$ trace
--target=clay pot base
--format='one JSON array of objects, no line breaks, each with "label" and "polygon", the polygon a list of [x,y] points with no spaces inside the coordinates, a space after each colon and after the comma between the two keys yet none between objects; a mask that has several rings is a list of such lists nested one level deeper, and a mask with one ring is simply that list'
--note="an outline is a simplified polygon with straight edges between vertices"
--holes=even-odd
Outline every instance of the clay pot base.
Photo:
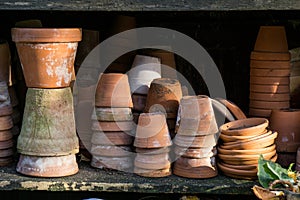
[{"label": "clay pot base", "polygon": [[255,169],[241,170],[243,169],[236,169],[225,166],[220,163],[217,163],[218,166],[221,171],[226,173],[240,176],[244,176],[246,178],[255,178],[256,175],[257,177],[257,171],[256,167]]},{"label": "clay pot base", "polygon": [[264,132],[258,133],[256,135],[244,136],[239,136],[241,135],[236,136],[232,135],[228,135],[221,133],[219,137],[224,143],[233,142],[239,141],[240,142],[246,141],[261,135],[267,133],[267,130],[262,131]]},{"label": "clay pot base", "polygon": [[156,160],[152,160],[152,163],[146,163],[144,159],[144,161],[137,160],[139,159],[135,159],[134,164],[135,167],[143,169],[153,170],[157,170],[166,168],[170,168],[171,166],[171,165],[170,161],[167,161],[169,160],[156,162],[154,161]]},{"label": "clay pot base", "polygon": [[132,136],[125,132],[103,132],[99,131],[99,132],[94,131],[92,137],[91,141],[93,144],[100,145],[123,145],[121,146],[127,145],[131,145],[133,142],[133,136]]},{"label": "clay pot base", "polygon": [[147,177],[157,178],[162,177],[170,176],[172,173],[172,172],[171,168],[161,169],[158,170],[144,169],[136,167],[134,169],[134,173],[140,176]]},{"label": "clay pot base", "polygon": [[273,145],[260,149],[248,149],[242,150],[236,149],[238,150],[232,150],[224,149],[220,147],[218,147],[218,152],[219,154],[228,155],[249,155],[262,154],[270,152],[276,149],[276,145],[274,143]]},{"label": "clay pot base", "polygon": [[124,157],[132,155],[131,147],[129,146],[112,146],[96,145],[92,144],[91,151],[90,151],[93,156],[98,156],[115,157]]},{"label": "clay pot base", "polygon": [[224,161],[224,162],[229,163],[229,161],[237,161],[237,162],[241,161],[241,162],[249,160],[256,160],[258,163],[259,156],[262,155],[265,159],[269,159],[273,157],[276,153],[276,152],[275,148],[273,151],[270,151],[265,153],[261,153],[246,155],[248,154],[241,155],[237,154],[233,155],[230,155],[218,153],[218,157]]},{"label": "clay pot base", "polygon": [[16,169],[16,171],[22,174],[30,176],[41,177],[60,177],[73,175],[77,173],[78,171],[78,166],[76,162],[76,158],[74,154],[66,155],[68,156],[46,157],[42,157],[32,156],[22,155],[21,153]]},{"label": "clay pot base", "polygon": [[261,133],[262,132],[266,129],[269,124],[269,121],[265,118],[248,118],[246,119],[238,120],[224,124],[220,127],[220,131],[224,134],[232,136],[233,135],[240,136],[244,136],[257,135],[257,133]]},{"label": "clay pot base", "polygon": [[132,113],[130,108],[95,108],[95,110],[96,116],[92,116],[92,119],[100,121],[106,121],[110,122],[117,121],[129,121],[133,120],[133,118]]},{"label": "clay pot base", "polygon": [[97,156],[93,156],[91,162],[91,166],[96,168],[103,169],[112,169],[122,171],[132,171],[133,165],[133,161],[131,157],[113,157]]}]

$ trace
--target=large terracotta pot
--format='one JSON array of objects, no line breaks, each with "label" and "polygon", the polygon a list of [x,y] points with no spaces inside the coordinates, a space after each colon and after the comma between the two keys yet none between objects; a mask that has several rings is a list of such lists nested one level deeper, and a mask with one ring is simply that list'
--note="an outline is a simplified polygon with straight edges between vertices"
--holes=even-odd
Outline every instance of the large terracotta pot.
[{"label": "large terracotta pot", "polygon": [[267,60],[250,60],[250,66],[252,70],[252,68],[259,69],[276,69],[287,70],[291,68],[291,65],[289,60],[285,61],[281,61]]},{"label": "large terracotta pot", "polygon": [[250,56],[251,60],[264,61],[287,61],[289,62],[291,58],[291,56],[289,52],[277,53],[279,52],[266,52],[252,51]]},{"label": "large terracotta pot", "polygon": [[26,104],[24,112],[21,132],[18,138],[17,148],[20,154],[35,156],[48,156],[67,155],[73,153],[78,153],[79,148],[78,139],[76,135],[76,131],[73,107],[73,99],[70,87],[66,88],[58,89],[46,89],[28,88],[26,96]]},{"label": "large terracotta pot", "polygon": [[276,139],[277,151],[280,152],[293,152],[295,153],[300,145],[300,123],[299,125],[300,117],[300,110],[296,109],[283,109],[279,110],[273,110],[270,117],[270,128],[273,130],[278,132],[278,136]]},{"label": "large terracotta pot", "polygon": [[22,67],[27,87],[44,88],[55,88],[68,87],[70,85],[74,71],[74,62],[78,43],[81,39],[81,29],[77,28],[12,28],[11,32],[13,41],[15,42]]}]

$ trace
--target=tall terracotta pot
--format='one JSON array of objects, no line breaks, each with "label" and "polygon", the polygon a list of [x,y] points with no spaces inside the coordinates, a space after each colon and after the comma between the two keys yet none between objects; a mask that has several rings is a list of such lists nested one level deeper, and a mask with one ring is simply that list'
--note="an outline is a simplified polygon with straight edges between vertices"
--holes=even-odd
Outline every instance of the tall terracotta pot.
[{"label": "tall terracotta pot", "polygon": [[27,87],[42,88],[55,88],[68,87],[70,85],[74,71],[74,62],[78,43],[81,39],[81,29],[77,28],[12,28],[11,32],[13,41],[15,42],[22,67]]}]

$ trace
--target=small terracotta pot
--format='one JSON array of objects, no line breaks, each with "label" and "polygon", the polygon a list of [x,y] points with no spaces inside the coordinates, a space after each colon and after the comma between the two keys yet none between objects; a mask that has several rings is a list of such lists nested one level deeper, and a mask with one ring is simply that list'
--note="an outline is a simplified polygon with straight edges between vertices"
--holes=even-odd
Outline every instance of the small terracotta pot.
[{"label": "small terracotta pot", "polygon": [[130,135],[125,132],[104,132],[98,131],[100,132],[94,131],[93,134],[91,141],[93,144],[102,145],[131,145],[133,142],[133,136]]},{"label": "small terracotta pot", "polygon": [[204,95],[198,95],[196,96],[185,96],[181,98],[180,103],[180,118],[186,118],[190,119],[190,118],[194,119],[194,118],[198,119],[200,118],[201,119],[207,116],[207,115],[211,117],[212,118],[214,117],[214,113],[213,111],[211,99],[208,96]]},{"label": "small terracotta pot", "polygon": [[12,117],[9,115],[5,116],[1,116],[0,119],[0,131],[2,131],[10,129],[14,126],[13,125]]},{"label": "small terracotta pot", "polygon": [[[182,97],[181,85],[179,81],[175,79],[164,78],[160,78],[158,79],[154,79],[151,83],[147,98],[146,106],[144,112],[159,112],[174,114],[172,115],[177,116],[179,102]],[[175,117],[169,116],[166,117],[169,118],[173,118]]]},{"label": "small terracotta pot", "polygon": [[175,161],[173,169],[173,173],[178,176],[189,178],[197,178],[201,179],[206,178],[210,178],[214,177],[218,175],[218,171],[216,166],[216,162],[214,157],[209,158],[197,159],[193,159],[181,157]]},{"label": "small terracotta pot", "polygon": [[131,151],[131,147],[127,146],[116,146],[102,145],[98,145],[92,144],[91,150],[91,154],[97,156],[114,157],[125,157],[130,156],[132,152]]},{"label": "small terracotta pot", "polygon": [[250,71],[250,76],[261,77],[289,77],[290,75],[290,69],[259,69],[251,68]]},{"label": "small terracotta pot", "polygon": [[128,172],[128,171],[132,170],[133,166],[133,161],[132,157],[113,157],[97,156],[93,155],[91,162],[91,166],[96,168],[103,169],[111,169]]},{"label": "small terracotta pot", "polygon": [[99,107],[128,107],[132,108],[133,106],[128,79],[128,77],[126,74],[116,73],[103,73],[100,77],[100,79],[97,86],[95,100],[95,105]]},{"label": "small terracotta pot", "polygon": [[72,154],[64,156],[42,157],[23,155],[21,153],[16,169],[16,171],[22,174],[30,176],[41,177],[60,177],[73,175],[77,173],[79,169],[78,170],[78,166],[76,162],[76,158],[74,154]]},{"label": "small terracotta pot", "polygon": [[291,64],[289,60],[283,61],[278,61],[260,60],[250,60],[250,68],[253,69],[275,69],[286,70],[290,70],[291,68]]},{"label": "small terracotta pot", "polygon": [[254,84],[267,85],[289,85],[289,77],[265,77],[251,76],[250,79],[250,84]]},{"label": "small terracotta pot", "polygon": [[166,177],[171,175],[172,173],[172,171],[170,167],[168,167],[164,169],[154,170],[150,169],[146,169],[135,167],[134,169],[134,173],[140,176],[147,177],[157,178],[162,177]]},{"label": "small terracotta pot", "polygon": [[146,105],[147,97],[148,96],[144,95],[133,93],[132,96],[133,105],[133,109],[134,111],[143,112],[143,109],[144,111]]},{"label": "small terracotta pot", "polygon": [[270,101],[289,101],[290,99],[290,93],[262,93],[254,92],[250,92],[250,94],[249,98],[252,100]]},{"label": "small terracotta pot", "polygon": [[169,168],[171,167],[171,163],[169,159],[169,154],[167,153],[158,154],[154,155],[150,155],[139,153],[137,153],[134,162],[134,166],[140,168],[145,169],[149,169],[156,170]]},{"label": "small terracotta pot", "polygon": [[182,136],[178,134],[177,134],[174,139],[174,143],[177,145],[181,147],[202,148],[207,148],[215,146],[217,142],[218,138],[217,139],[217,134],[213,134],[202,136],[198,136],[194,137],[190,136]]},{"label": "small terracotta pot", "polygon": [[248,118],[246,119],[238,120],[231,122],[226,123],[221,126],[220,127],[220,132],[223,134],[229,135],[244,136],[256,135],[259,133],[263,132],[268,127],[269,123],[269,122],[267,119],[263,118]]},{"label": "small terracotta pot", "polygon": [[166,120],[164,114],[160,113],[142,113],[139,117],[138,125],[136,129],[136,133],[135,137],[134,144],[135,147],[144,148],[153,148],[166,147],[171,145],[172,144],[167,125]]},{"label": "small terracotta pot", "polygon": [[10,71],[10,63],[11,59],[10,54],[10,50],[9,45],[7,41],[0,41],[0,75],[0,81],[6,82],[8,85],[10,81],[9,79]]},{"label": "small terracotta pot", "polygon": [[298,122],[299,122],[300,118],[300,110],[296,109],[283,109],[281,110],[273,110],[270,117],[270,128],[273,130],[278,132],[278,136],[276,139],[276,143],[277,147],[276,148],[278,152],[296,152],[298,147],[300,146],[300,126]]},{"label": "small terracotta pot", "polygon": [[269,109],[280,109],[289,108],[290,104],[289,101],[264,101],[254,100],[250,100],[249,106],[252,108]]},{"label": "small terracotta pot", "polygon": [[268,109],[263,109],[251,108],[250,106],[249,111],[249,115],[252,117],[256,117],[269,118],[271,114],[272,110]]},{"label": "small terracotta pot", "polygon": [[77,28],[12,28],[11,32],[13,41],[15,42],[22,67],[27,87],[44,88],[57,88],[70,86],[74,66],[74,62],[78,43],[81,39],[81,29]]},{"label": "small terracotta pot", "polygon": [[288,45],[286,36],[285,27],[283,26],[260,26],[258,34],[256,40],[254,48],[255,51],[264,52],[288,52]]},{"label": "small terracotta pot", "polygon": [[95,115],[92,119],[100,121],[106,121],[110,122],[117,121],[129,121],[133,120],[132,112],[130,108],[95,108]]},{"label": "small terracotta pot", "polygon": [[281,85],[270,85],[254,84],[250,84],[250,91],[254,92],[267,93],[289,93],[290,91],[289,85],[287,84],[283,85],[279,84]]},{"label": "small terracotta pot", "polygon": [[131,131],[134,127],[134,122],[132,121],[118,121],[114,122],[114,121],[109,122],[105,121],[95,121],[95,119],[92,123],[92,130],[95,131],[105,131],[110,132],[127,131]]},{"label": "small terracotta pot", "polygon": [[202,136],[207,135],[214,134],[218,132],[218,129],[216,121],[214,117],[213,118],[207,117],[211,119],[183,119],[185,118],[180,119],[179,126],[177,133],[177,134],[181,135],[190,136]]},{"label": "small terracotta pot", "polygon": [[216,148],[214,147],[196,148],[187,148],[181,147],[176,145],[174,148],[174,153],[179,156],[190,158],[203,158],[215,156],[217,153]]},{"label": "small terracotta pot", "polygon": [[266,52],[252,51],[251,54],[250,59],[252,60],[269,61],[290,61],[291,57],[290,53],[288,52],[279,53],[273,52]]},{"label": "small terracotta pot", "polygon": [[151,83],[154,79],[161,78],[161,66],[159,58],[141,55],[136,55],[134,60],[132,66],[131,70],[128,73],[130,88],[132,93],[142,94],[147,95]]},{"label": "small terracotta pot", "polygon": [[78,153],[79,147],[78,138],[76,134],[75,120],[73,106],[73,97],[70,88],[55,89],[48,89],[28,88],[26,96],[26,103],[23,117],[21,133],[18,138],[17,149],[22,154],[36,156],[50,156],[67,155],[71,153]]}]

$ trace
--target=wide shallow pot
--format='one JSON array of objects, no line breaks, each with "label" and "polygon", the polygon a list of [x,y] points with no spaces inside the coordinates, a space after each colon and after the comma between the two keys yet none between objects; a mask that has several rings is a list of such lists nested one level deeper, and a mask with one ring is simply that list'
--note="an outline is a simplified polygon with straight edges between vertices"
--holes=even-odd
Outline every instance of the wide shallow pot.
[{"label": "wide shallow pot", "polygon": [[100,75],[100,79],[97,86],[96,90],[95,101],[95,105],[99,107],[128,107],[132,108],[133,106],[128,78],[129,77],[125,74],[119,73],[104,73]]},{"label": "wide shallow pot", "polygon": [[280,152],[296,152],[298,147],[300,146],[300,123],[299,125],[300,117],[300,110],[296,109],[283,109],[279,110],[273,110],[270,117],[270,128],[273,130],[278,132],[278,136],[276,139],[277,151]]},{"label": "wide shallow pot", "polygon": [[74,71],[74,64],[78,42],[81,40],[81,29],[77,28],[12,28],[11,32],[13,41],[15,42],[22,67],[27,87],[44,88],[57,88],[70,86],[72,78],[72,74]]},{"label": "wide shallow pot", "polygon": [[232,150],[224,149],[220,147],[217,148],[218,152],[219,153],[225,155],[249,155],[262,154],[270,152],[276,149],[276,145],[274,144],[272,145],[264,148],[258,149],[240,149]]},{"label": "wide shallow pot", "polygon": [[171,145],[172,144],[167,125],[165,115],[162,113],[142,113],[139,117],[138,124],[136,129],[136,133],[135,137],[134,144],[135,147],[144,148],[153,148],[166,147]]},{"label": "wide shallow pot", "polygon": [[78,138],[76,134],[75,120],[73,106],[73,97],[70,88],[52,89],[48,89],[28,88],[26,96],[26,102],[21,132],[18,138],[17,148],[20,154],[35,156],[50,156],[67,155],[71,153],[78,153],[79,147]]},{"label": "wide shallow pot", "polygon": [[226,175],[230,177],[244,179],[250,179],[254,180],[257,179],[257,170],[256,168],[252,169],[236,169],[232,167],[227,166],[222,163],[217,163],[218,166],[221,171]]},{"label": "wide shallow pot", "polygon": [[228,142],[242,141],[246,141],[254,138],[263,134],[266,134],[267,132],[267,130],[266,130],[262,132],[259,132],[255,135],[228,135],[221,133],[219,137],[222,141],[227,143]]},{"label": "wide shallow pot", "polygon": [[258,34],[256,40],[254,48],[255,51],[264,52],[288,52],[288,45],[286,36],[285,27],[283,26],[260,26]]},{"label": "wide shallow pot", "polygon": [[24,155],[21,154],[16,168],[16,171],[22,174],[30,176],[41,177],[60,177],[73,175],[77,173],[79,169],[77,164],[75,155],[73,154],[62,156],[43,157]]}]

